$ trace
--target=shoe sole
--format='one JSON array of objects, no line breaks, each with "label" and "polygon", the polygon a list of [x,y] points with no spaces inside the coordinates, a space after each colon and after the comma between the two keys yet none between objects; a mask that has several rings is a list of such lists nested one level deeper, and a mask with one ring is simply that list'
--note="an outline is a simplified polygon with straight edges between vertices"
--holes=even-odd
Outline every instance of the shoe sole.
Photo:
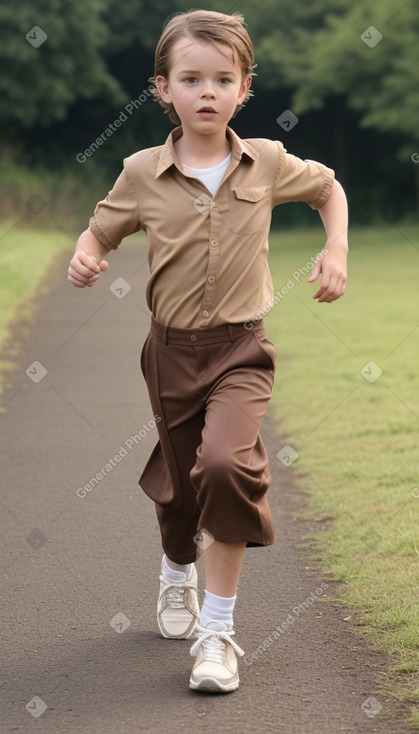
[{"label": "shoe sole", "polygon": [[235,690],[239,687],[239,680],[238,678],[230,683],[226,684],[222,684],[219,680],[212,678],[209,677],[201,679],[200,681],[195,681],[191,678],[189,682],[189,687],[193,690],[199,690],[210,693],[226,693],[231,692]]}]

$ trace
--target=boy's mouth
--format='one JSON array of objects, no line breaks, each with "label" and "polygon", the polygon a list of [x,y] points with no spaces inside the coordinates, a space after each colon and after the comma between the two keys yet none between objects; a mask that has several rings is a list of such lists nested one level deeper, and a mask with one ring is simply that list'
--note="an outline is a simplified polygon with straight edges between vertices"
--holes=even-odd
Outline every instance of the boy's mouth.
[{"label": "boy's mouth", "polygon": [[200,109],[196,112],[202,117],[208,119],[210,119],[216,115],[218,113],[210,106],[205,106]]}]

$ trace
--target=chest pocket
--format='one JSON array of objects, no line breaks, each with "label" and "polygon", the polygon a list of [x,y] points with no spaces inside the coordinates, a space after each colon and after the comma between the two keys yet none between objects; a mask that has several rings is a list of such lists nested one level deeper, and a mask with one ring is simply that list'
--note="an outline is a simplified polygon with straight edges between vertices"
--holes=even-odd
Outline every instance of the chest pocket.
[{"label": "chest pocket", "polygon": [[270,220],[272,207],[271,204],[271,186],[259,186],[257,187],[236,187],[231,190],[230,217],[230,225],[232,230],[237,233],[248,234],[260,231]]}]

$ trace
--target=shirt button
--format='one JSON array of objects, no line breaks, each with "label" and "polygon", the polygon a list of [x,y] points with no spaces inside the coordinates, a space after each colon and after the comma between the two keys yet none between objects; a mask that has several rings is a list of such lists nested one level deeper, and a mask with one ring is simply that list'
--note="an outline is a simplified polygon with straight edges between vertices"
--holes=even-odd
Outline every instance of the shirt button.
[{"label": "shirt button", "polygon": [[212,207],[215,208],[218,206],[217,202],[213,201],[215,202],[212,202]]},{"label": "shirt button", "polygon": [[204,316],[207,317],[209,316],[209,312],[206,310],[204,310],[203,313]]},{"label": "shirt button", "polygon": [[219,243],[217,239],[212,239],[211,242],[211,246],[213,247],[217,247]]},{"label": "shirt button", "polygon": [[197,336],[194,334],[193,333],[190,337],[190,339],[192,342],[196,342],[197,340]]},{"label": "shirt button", "polygon": [[212,275],[208,277],[208,282],[210,283],[214,283],[215,281],[215,277]]}]

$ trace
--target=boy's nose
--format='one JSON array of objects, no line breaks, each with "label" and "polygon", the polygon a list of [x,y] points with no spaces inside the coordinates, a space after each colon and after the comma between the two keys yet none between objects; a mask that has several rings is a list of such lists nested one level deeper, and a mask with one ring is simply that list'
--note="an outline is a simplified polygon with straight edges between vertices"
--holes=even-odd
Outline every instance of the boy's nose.
[{"label": "boy's nose", "polygon": [[206,83],[208,84],[205,84],[203,89],[202,92],[202,96],[205,97],[215,97],[216,95],[213,85],[210,83]]}]

